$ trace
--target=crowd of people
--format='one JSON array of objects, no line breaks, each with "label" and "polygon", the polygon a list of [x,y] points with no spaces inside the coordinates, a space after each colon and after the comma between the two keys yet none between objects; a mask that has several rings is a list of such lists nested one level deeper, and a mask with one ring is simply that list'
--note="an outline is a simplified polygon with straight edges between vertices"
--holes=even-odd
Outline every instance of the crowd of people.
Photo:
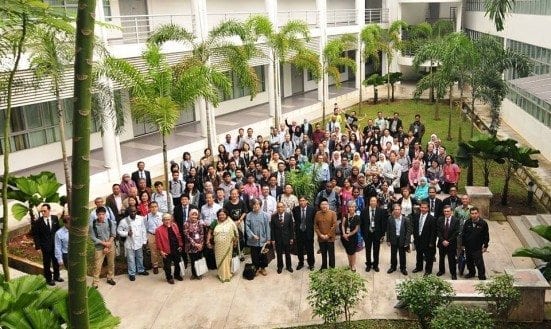
[{"label": "crowd of people", "polygon": [[[98,287],[100,269],[106,257],[108,265],[107,283],[114,285],[113,272],[118,245],[127,259],[129,280],[134,281],[137,275],[150,275],[144,266],[144,247],[149,249],[152,271],[156,275],[163,266],[166,279],[170,284],[183,280],[183,268],[191,266],[191,279],[201,279],[195,264],[203,258],[209,270],[217,269],[218,278],[223,282],[229,281],[233,275],[232,258],[245,259],[243,249],[248,247],[257,275],[267,276],[267,265],[260,256],[265,245],[274,245],[277,256],[276,272],[300,270],[305,267],[315,270],[316,254],[321,254],[321,270],[335,266],[335,242],[339,237],[346,252],[350,270],[356,271],[356,256],[365,250],[365,270],[379,272],[381,246],[386,239],[391,255],[389,273],[399,270],[407,276],[406,255],[415,249],[416,255],[414,272],[430,274],[438,252],[438,277],[446,273],[445,258],[451,279],[457,279],[458,267],[465,260],[468,272],[464,277],[486,278],[483,257],[489,242],[488,226],[466,195],[458,196],[457,187],[461,171],[436,134],[425,140],[425,126],[418,114],[409,126],[404,126],[398,112],[387,118],[380,112],[361,129],[355,112],[343,113],[335,103],[333,115],[324,127],[319,123],[286,121],[278,127],[272,127],[269,137],[254,134],[253,128],[239,129],[237,136],[227,135],[215,152],[207,147],[199,160],[184,152],[181,161],[171,163],[168,187],[160,181],[154,182],[143,161],[138,162],[136,171],[122,176],[121,182],[112,185],[112,193],[105,200],[100,197],[95,200],[96,208],[91,212],[89,233],[95,246],[95,266],[93,286]],[[45,204],[41,217],[33,224],[33,234],[44,255],[45,278],[52,284],[59,280],[59,264],[66,264],[66,233],[48,224],[50,216]],[[288,180],[289,172],[298,172],[310,167],[318,192],[315,196],[297,195]],[[46,234],[52,242],[46,247],[41,240]],[[293,252],[299,262],[294,269],[292,264]],[[313,246],[317,236],[318,248]],[[53,262],[54,274],[49,270]],[[439,193],[445,193],[443,200]]]}]

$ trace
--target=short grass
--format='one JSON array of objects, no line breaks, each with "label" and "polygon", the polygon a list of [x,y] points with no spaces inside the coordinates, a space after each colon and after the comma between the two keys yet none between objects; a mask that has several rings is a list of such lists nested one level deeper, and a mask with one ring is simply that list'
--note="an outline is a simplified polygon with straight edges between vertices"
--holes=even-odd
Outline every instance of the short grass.
[{"label": "short grass", "polygon": [[[450,112],[449,105],[445,103],[440,104],[440,120],[434,120],[435,106],[427,101],[398,100],[387,105],[386,100],[375,105],[364,102],[360,110],[355,106],[348,110],[356,110],[360,119],[360,129],[363,129],[369,118],[376,118],[377,112],[382,111],[385,117],[392,116],[395,111],[399,113],[404,125],[404,129],[408,129],[416,114],[420,114],[426,128],[426,132],[423,139],[423,145],[429,140],[431,134],[435,133],[442,141],[448,153],[455,156],[458,148],[459,132],[461,126],[463,140],[470,140],[471,126],[470,120],[462,120],[459,109],[452,109],[451,114],[451,141],[447,141],[448,129],[448,119]],[[526,186],[516,178],[511,180],[509,195],[509,202],[508,206],[501,206],[500,201],[504,183],[504,172],[501,166],[497,164],[492,164],[489,189],[495,194],[491,206],[491,211],[499,211],[507,215],[532,214],[546,212],[544,208],[535,201],[533,205],[528,204]],[[475,168],[474,185],[483,185],[482,167],[479,162],[475,160]],[[463,168],[459,189],[464,192],[467,170]],[[474,134],[482,133],[475,129]]]}]

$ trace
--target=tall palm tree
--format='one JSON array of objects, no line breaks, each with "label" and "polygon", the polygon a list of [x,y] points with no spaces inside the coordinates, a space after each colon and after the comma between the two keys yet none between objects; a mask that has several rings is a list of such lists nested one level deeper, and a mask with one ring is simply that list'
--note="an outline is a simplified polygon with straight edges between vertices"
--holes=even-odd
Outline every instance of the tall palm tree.
[{"label": "tall palm tree", "polygon": [[489,16],[490,19],[493,20],[497,31],[502,31],[504,27],[504,23],[505,17],[508,11],[510,11],[515,4],[515,0],[486,0],[484,6],[485,4],[485,16]]},{"label": "tall palm tree", "polygon": [[[373,58],[375,53],[382,52],[386,55],[387,73],[390,73],[390,68],[396,52],[402,48],[402,42],[400,36],[401,29],[409,26],[403,20],[397,20],[392,23],[388,29],[383,29],[377,24],[370,24],[363,29],[361,33],[361,38],[366,47],[365,54]],[[390,104],[391,92],[390,75],[387,75],[387,104]]]},{"label": "tall palm tree", "polygon": [[8,189],[10,173],[9,158],[11,151],[10,139],[13,92],[15,88],[21,88],[23,83],[15,78],[19,67],[23,53],[27,50],[29,37],[33,35],[37,29],[48,27],[57,31],[67,32],[71,28],[65,17],[55,12],[46,4],[42,1],[36,0],[14,0],[12,1],[3,1],[0,7],[0,15],[2,19],[0,23],[0,62],[6,67],[6,71],[0,72],[0,91],[7,104],[4,113],[2,154],[3,158],[4,172],[2,178],[2,203],[5,218],[2,223],[1,247],[2,251],[2,265],[5,281],[10,279],[7,247],[8,231]]},{"label": "tall palm tree", "polygon": [[[250,34],[242,23],[232,20],[227,20],[212,29],[205,40],[197,40],[194,35],[182,27],[174,24],[167,24],[161,26],[153,32],[148,41],[154,44],[161,45],[169,41],[180,42],[192,48],[191,55],[182,58],[176,69],[180,74],[184,74],[189,68],[198,67],[202,68],[204,74],[211,74],[202,78],[207,85],[197,85],[193,88],[205,88],[205,90],[194,91],[194,95],[200,95],[206,101],[207,135],[208,146],[212,149],[216,141],[216,130],[214,122],[214,113],[211,108],[210,103],[216,107],[221,100],[217,92],[218,88],[226,94],[230,94],[232,82],[224,72],[230,71],[237,75],[238,82],[240,86],[249,90],[252,100],[258,92],[259,79],[254,70],[249,64],[249,60],[259,53],[251,40]],[[237,38],[240,42],[234,42]]]},{"label": "tall palm tree", "polygon": [[201,98],[217,106],[220,100],[219,89],[227,94],[231,91],[231,84],[227,76],[215,70],[204,63],[193,58],[186,61],[178,67],[171,67],[167,61],[166,56],[162,53],[159,45],[150,42],[142,55],[147,70],[143,73],[139,68],[125,60],[111,57],[107,57],[101,67],[101,73],[122,85],[130,91],[131,111],[133,117],[138,121],[156,126],[161,137],[164,168],[164,175],[165,185],[168,186],[169,181],[166,137],[172,132],[183,110],[187,108],[197,100]]},{"label": "tall palm tree", "polygon": [[327,43],[323,50],[322,70],[324,74],[322,74],[322,83],[323,87],[322,106],[323,111],[322,118],[323,125],[325,125],[326,107],[328,96],[326,93],[326,85],[328,82],[326,78],[326,74],[333,79],[337,88],[341,87],[341,77],[340,68],[345,67],[353,71],[356,69],[356,64],[354,60],[346,56],[345,51],[353,47],[356,43],[356,36],[349,34],[347,34],[331,40]]},{"label": "tall palm tree", "polygon": [[89,201],[90,171],[90,135],[92,100],[91,90],[92,86],[92,67],[94,51],[95,5],[95,0],[79,0],[77,8],[74,71],[74,97],[73,126],[72,184],[70,211],[72,218],[69,234],[69,264],[68,268],[69,278],[69,318],[70,328],[90,328],[86,281],[86,250],[88,238],[89,211],[87,206]]},{"label": "tall palm tree", "polygon": [[306,44],[310,39],[310,30],[306,22],[298,20],[291,20],[277,29],[267,16],[254,15],[245,22],[246,29],[252,31],[253,35],[252,41],[266,44],[268,49],[271,68],[274,72],[273,91],[274,104],[275,108],[274,125],[279,126],[281,119],[280,63],[289,63],[303,70],[305,69],[312,74],[314,80],[319,81],[322,70],[318,54],[307,48]]}]

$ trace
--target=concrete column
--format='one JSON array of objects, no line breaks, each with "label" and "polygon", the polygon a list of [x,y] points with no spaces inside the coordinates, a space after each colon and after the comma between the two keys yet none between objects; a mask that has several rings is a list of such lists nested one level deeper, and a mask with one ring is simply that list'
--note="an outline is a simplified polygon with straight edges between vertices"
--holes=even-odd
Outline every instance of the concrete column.
[{"label": "concrete column", "polygon": [[455,30],[456,32],[461,31],[462,25],[462,15],[463,13],[462,2],[459,2],[455,4],[457,5],[456,9],[456,25]]},{"label": "concrete column", "polygon": [[365,24],[365,0],[355,0],[356,18],[356,26],[357,24],[360,28],[360,32],[361,30]]},{"label": "concrete column", "polygon": [[[281,118],[281,99],[280,80],[281,78],[279,66],[279,61],[274,60],[272,53],[270,51],[270,63],[268,66],[267,89],[268,93],[269,111],[270,116],[276,118],[276,121]],[[265,10],[276,31],[278,30],[277,7],[277,0],[265,0]]]},{"label": "concrete column", "polygon": [[[327,4],[326,0],[316,0],[316,7],[318,14],[318,22],[320,31],[319,46],[320,63],[322,64],[322,69],[324,69],[323,51],[327,43]],[[323,76],[318,83],[318,100],[327,102],[328,98],[328,75],[324,72],[322,72]]]}]

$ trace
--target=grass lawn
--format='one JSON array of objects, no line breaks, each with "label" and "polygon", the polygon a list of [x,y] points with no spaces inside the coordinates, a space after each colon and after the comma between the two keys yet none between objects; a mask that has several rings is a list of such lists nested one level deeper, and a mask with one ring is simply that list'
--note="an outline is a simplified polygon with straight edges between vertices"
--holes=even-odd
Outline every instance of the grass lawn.
[{"label": "grass lawn", "polygon": [[[442,141],[448,153],[455,156],[457,152],[459,127],[461,127],[464,141],[470,139],[471,121],[462,121],[460,113],[457,109],[452,110],[451,141],[446,140],[448,129],[448,117],[450,112],[448,104],[440,104],[440,120],[434,120],[435,106],[427,101],[398,100],[387,105],[385,100],[375,105],[364,103],[358,114],[360,120],[359,129],[363,129],[369,118],[376,119],[377,112],[381,111],[385,117],[392,116],[394,112],[398,112],[403,121],[404,129],[407,130],[417,114],[421,114],[421,120],[425,125],[426,131],[422,141],[425,148],[431,134],[435,133]],[[533,205],[528,205],[527,198],[527,190],[524,184],[515,178],[511,179],[509,198],[509,203],[506,207],[500,204],[502,190],[504,183],[504,172],[499,164],[493,164],[491,169],[490,184],[490,190],[495,194],[491,204],[491,211],[501,212],[506,215],[533,214],[547,212],[536,200]],[[475,185],[483,185],[483,180],[481,163],[475,160],[474,181]],[[463,168],[459,187],[460,193],[464,192],[467,170]],[[481,133],[475,129],[475,134]],[[357,106],[351,108],[357,110]]]}]

